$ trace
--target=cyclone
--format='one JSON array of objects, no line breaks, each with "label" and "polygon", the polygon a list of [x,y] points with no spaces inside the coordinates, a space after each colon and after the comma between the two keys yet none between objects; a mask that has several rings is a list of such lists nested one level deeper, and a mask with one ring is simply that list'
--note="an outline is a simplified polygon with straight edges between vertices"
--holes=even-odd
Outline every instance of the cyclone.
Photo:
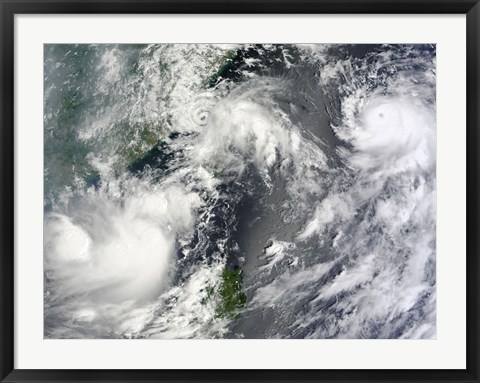
[{"label": "cyclone", "polygon": [[427,44],[107,44],[85,45],[46,44],[44,50],[44,336],[51,339],[104,338],[153,339],[340,339],[434,339],[436,335],[436,46]]}]

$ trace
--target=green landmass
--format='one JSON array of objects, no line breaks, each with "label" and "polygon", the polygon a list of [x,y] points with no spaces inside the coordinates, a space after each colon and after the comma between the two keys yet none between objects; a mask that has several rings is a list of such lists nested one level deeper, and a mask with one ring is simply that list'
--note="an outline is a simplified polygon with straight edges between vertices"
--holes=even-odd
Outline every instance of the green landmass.
[{"label": "green landmass", "polygon": [[246,296],[241,289],[241,281],[243,273],[242,269],[232,270],[226,268],[222,275],[222,284],[219,292],[221,299],[220,305],[217,308],[217,315],[220,316],[231,315],[245,304],[246,300]]},{"label": "green landmass", "polygon": [[237,53],[235,50],[229,50],[220,59],[215,65],[219,65],[217,71],[209,77],[205,85],[208,89],[209,88],[213,87],[221,77],[224,77],[231,65],[233,60]]},{"label": "green landmass", "polygon": [[217,286],[207,286],[206,291],[207,295],[203,302],[205,304],[210,301],[216,302],[216,318],[225,317],[236,317],[238,314],[238,310],[243,307],[246,302],[247,297],[241,288],[241,283],[243,275],[242,269],[233,270],[226,267],[222,274],[222,282]]}]

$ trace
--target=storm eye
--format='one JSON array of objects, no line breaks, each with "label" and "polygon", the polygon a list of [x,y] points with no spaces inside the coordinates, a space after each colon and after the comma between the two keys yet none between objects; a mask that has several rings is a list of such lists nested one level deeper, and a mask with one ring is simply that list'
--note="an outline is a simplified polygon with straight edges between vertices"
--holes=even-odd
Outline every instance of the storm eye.
[{"label": "storm eye", "polygon": [[378,115],[380,118],[384,118],[384,114],[383,113],[379,113]]}]

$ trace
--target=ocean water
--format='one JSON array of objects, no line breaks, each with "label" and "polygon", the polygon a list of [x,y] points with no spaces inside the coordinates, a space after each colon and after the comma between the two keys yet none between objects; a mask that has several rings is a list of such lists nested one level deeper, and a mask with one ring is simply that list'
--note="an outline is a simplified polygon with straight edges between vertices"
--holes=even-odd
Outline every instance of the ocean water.
[{"label": "ocean water", "polygon": [[63,45],[44,46],[44,334],[46,338],[357,338],[436,338],[436,280],[435,269],[436,223],[436,49],[434,45],[239,44]]}]

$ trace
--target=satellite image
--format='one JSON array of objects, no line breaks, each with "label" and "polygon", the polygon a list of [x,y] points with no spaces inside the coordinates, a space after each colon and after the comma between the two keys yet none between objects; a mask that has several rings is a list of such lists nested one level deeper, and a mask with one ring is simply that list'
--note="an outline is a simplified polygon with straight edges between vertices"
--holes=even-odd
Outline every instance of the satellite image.
[{"label": "satellite image", "polygon": [[153,339],[436,339],[436,45],[400,44],[45,44],[44,57],[44,337],[48,339],[90,338]]}]

